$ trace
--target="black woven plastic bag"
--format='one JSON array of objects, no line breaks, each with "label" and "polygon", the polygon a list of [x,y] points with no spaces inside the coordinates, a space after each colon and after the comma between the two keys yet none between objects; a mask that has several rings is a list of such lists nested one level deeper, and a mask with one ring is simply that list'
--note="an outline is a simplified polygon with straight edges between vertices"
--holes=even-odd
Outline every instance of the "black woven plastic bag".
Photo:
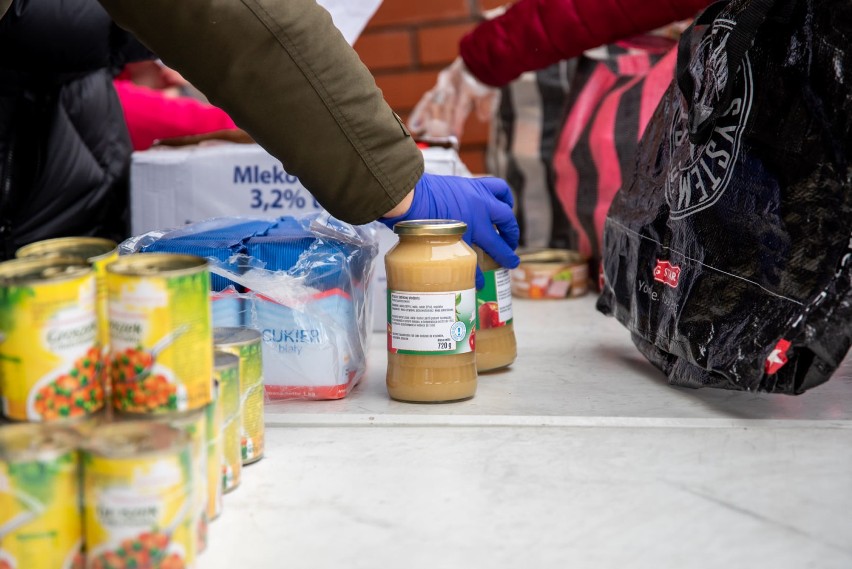
[{"label": "black woven plastic bag", "polygon": [[597,309],[614,316],[630,330],[638,349],[676,385],[798,394],[828,380],[844,358],[852,338],[852,0],[735,0],[711,5],[681,39],[676,78],[643,136],[634,171],[611,205],[604,233],[603,291]]}]

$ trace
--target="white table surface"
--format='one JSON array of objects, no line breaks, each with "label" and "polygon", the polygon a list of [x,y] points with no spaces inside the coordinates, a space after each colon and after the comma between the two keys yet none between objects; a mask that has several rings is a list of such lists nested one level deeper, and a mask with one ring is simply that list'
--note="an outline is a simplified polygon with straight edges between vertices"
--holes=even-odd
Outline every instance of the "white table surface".
[{"label": "white table surface", "polygon": [[267,407],[267,457],[244,471],[243,485],[225,498],[225,514],[211,526],[211,545],[197,569],[268,568],[383,568],[651,567],[852,568],[852,362],[850,358],[828,383],[798,397],[675,388],[637,352],[619,323],[595,313],[592,296],[575,301],[545,302],[514,300],[519,358],[509,371],[482,376],[475,399],[445,405],[416,405],[389,401],[384,386],[384,337],[374,336],[368,376],[345,400],[278,403]]}]

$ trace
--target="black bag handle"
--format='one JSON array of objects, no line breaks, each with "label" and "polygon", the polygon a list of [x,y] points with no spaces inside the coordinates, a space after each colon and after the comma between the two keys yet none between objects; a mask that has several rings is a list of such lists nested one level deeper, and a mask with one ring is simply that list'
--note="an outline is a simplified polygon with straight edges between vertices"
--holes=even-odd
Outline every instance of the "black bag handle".
[{"label": "black bag handle", "polygon": [[727,74],[728,79],[720,97],[707,117],[699,117],[692,109],[695,86],[689,67],[696,26],[710,26],[702,34],[712,33],[712,23],[729,4],[729,0],[722,0],[707,7],[683,33],[678,48],[676,71],[676,80],[690,110],[687,123],[690,141],[695,144],[706,142],[712,132],[718,118],[729,106],[735,83],[747,51],[753,46],[756,35],[778,0],[750,0],[736,16],[736,23],[731,31],[725,46]]}]

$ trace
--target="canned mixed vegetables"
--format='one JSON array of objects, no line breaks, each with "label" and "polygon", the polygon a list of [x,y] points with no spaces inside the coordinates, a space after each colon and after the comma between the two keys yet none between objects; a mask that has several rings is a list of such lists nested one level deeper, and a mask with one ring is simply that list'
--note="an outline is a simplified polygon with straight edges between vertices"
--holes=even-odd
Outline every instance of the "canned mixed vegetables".
[{"label": "canned mixed vegetables", "polygon": [[104,404],[101,354],[98,342],[95,276],[90,266],[79,259],[55,257],[40,259],[20,259],[0,263],[0,359],[0,389],[4,416],[15,421],[49,421],[81,418],[98,411]]},{"label": "canned mixed vegetables", "polygon": [[43,424],[31,423],[0,427],[0,566],[4,569],[61,569],[82,567],[82,529],[79,511],[79,456],[76,449],[77,439],[70,431]]},{"label": "canned mixed vegetables", "polygon": [[120,413],[159,413],[200,409],[211,401],[212,351],[212,334],[209,298],[209,273],[205,259],[184,255],[156,254],[138,254],[121,257],[107,267],[107,278],[111,358],[110,367],[113,389],[113,407]]}]

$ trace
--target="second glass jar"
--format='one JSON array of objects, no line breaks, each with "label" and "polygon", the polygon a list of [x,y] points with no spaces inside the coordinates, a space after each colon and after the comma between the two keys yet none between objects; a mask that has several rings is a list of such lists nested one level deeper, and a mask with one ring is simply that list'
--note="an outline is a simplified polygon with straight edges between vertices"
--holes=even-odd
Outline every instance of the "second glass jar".
[{"label": "second glass jar", "polygon": [[513,327],[513,316],[511,282],[509,270],[502,267],[478,247],[474,247],[485,281],[482,289],[477,292],[477,306],[476,359],[478,372],[486,372],[504,368],[512,364],[516,358],[517,352],[516,339]]}]

